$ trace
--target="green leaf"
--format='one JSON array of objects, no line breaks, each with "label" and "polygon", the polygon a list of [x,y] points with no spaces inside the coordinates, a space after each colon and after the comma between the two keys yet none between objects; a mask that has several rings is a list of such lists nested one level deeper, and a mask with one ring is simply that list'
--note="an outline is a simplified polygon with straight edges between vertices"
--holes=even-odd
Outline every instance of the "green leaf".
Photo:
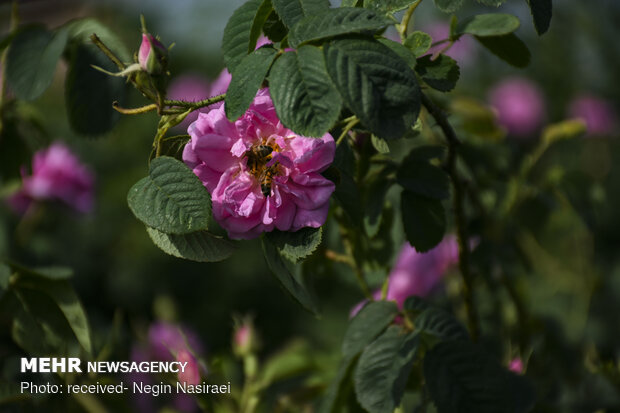
[{"label": "green leaf", "polygon": [[523,68],[529,65],[531,56],[529,50],[523,41],[514,34],[508,34],[508,35],[493,37],[476,37],[477,40],[486,48],[495,55],[509,64],[518,68]]},{"label": "green leaf", "polygon": [[138,181],[130,190],[128,194],[128,204],[135,216],[146,225],[168,234],[186,234],[207,229],[210,213],[210,196],[198,178],[185,164],[171,157],[158,157],[151,162],[149,176]]},{"label": "green leaf", "polygon": [[501,13],[495,13],[491,14],[479,14],[460,23],[457,29],[457,35],[461,35],[466,33],[481,37],[498,36],[505,35],[513,32],[520,27],[520,20],[513,15]]},{"label": "green leaf", "polygon": [[15,286],[21,290],[30,289],[40,291],[49,297],[58,307],[64,316],[75,336],[80,344],[88,353],[92,353],[92,348],[90,336],[90,332],[86,315],[84,310],[75,291],[69,282],[64,280],[55,281],[38,278],[32,278],[21,274]]},{"label": "green leaf", "polygon": [[152,228],[147,227],[146,229],[152,241],[162,250],[166,253],[175,257],[200,262],[214,262],[221,261],[231,256],[236,248],[233,242],[222,237],[217,236],[205,231],[199,231],[191,233],[177,235],[164,233]]},{"label": "green leaf", "polygon": [[325,45],[324,50],[328,72],[336,85],[345,103],[369,130],[378,136],[387,139],[396,139],[402,137],[415,122],[419,113],[420,105],[420,91],[414,74],[405,61],[387,47],[372,39],[364,38],[348,38],[333,41]]},{"label": "green leaf", "polygon": [[405,301],[402,308],[406,311],[416,313],[420,313],[428,308],[429,308],[429,304],[422,298],[417,296],[409,296]]},{"label": "green leaf", "polygon": [[433,145],[421,145],[411,150],[403,162],[412,161],[425,161],[427,162],[434,159],[443,159],[445,152],[445,147],[441,146]]},{"label": "green leaf", "polygon": [[569,119],[546,126],[542,133],[542,141],[546,145],[550,145],[561,140],[576,138],[586,133],[586,125],[582,119]]},{"label": "green leaf", "polygon": [[314,367],[313,352],[314,349],[308,344],[302,341],[294,341],[265,361],[261,369],[259,380],[260,384],[266,388],[272,383],[284,380],[310,370]]},{"label": "green leaf", "polygon": [[541,35],[545,33],[548,30],[552,16],[552,0],[527,0],[533,19],[534,25],[538,34]]},{"label": "green leaf", "polygon": [[17,272],[30,276],[34,277],[38,277],[50,280],[67,280],[73,276],[73,270],[67,267],[57,266],[34,267],[32,268],[23,266],[20,264],[13,262],[8,263],[12,269]]},{"label": "green leaf", "polygon": [[35,26],[18,32],[12,42],[7,55],[6,68],[6,79],[12,90],[18,98],[25,100],[33,100],[40,96],[51,84],[56,66],[63,52],[67,42],[68,34],[66,30],[60,30],[55,33],[49,32],[44,27]]},{"label": "green leaf", "polygon": [[287,266],[285,262],[285,258],[281,255],[276,246],[265,236],[261,237],[264,256],[270,269],[287,292],[306,309],[314,314],[318,313],[316,305],[310,294],[302,283],[296,279]]},{"label": "green leaf", "polygon": [[330,8],[329,0],[272,0],[274,9],[288,28],[292,28],[296,23],[305,17],[311,16],[322,13]]},{"label": "green leaf", "polygon": [[377,151],[378,153],[383,154],[388,154],[390,151],[389,147],[387,143],[384,139],[380,138],[373,134],[372,136],[371,134],[371,142],[373,146]]},{"label": "green leaf", "polygon": [[352,390],[350,384],[355,364],[355,358],[351,358],[342,360],[337,371],[336,375],[330,384],[327,390],[318,410],[318,413],[342,413],[346,411],[344,405],[346,404],[348,397]]},{"label": "green leaf", "polygon": [[384,330],[388,327],[398,313],[398,306],[393,302],[389,301],[374,301],[366,304],[355,316],[350,322],[345,334],[342,345],[342,354],[345,359],[349,359],[354,357],[358,354]]},{"label": "green leaf", "polygon": [[266,37],[273,42],[281,42],[285,38],[288,33],[288,30],[284,24],[275,11],[272,11],[269,15],[265,22],[263,26],[263,31]]},{"label": "green leaf", "polygon": [[430,55],[423,56],[417,60],[416,71],[425,82],[434,89],[444,92],[448,92],[454,88],[460,76],[460,70],[456,61],[448,56],[442,54],[437,57],[434,61]]},{"label": "green leaf", "polygon": [[364,31],[375,31],[392,24],[392,21],[367,9],[349,8],[330,9],[322,13],[306,17],[293,26],[289,33],[289,43],[292,47],[296,47],[303,43],[350,33],[358,33]]},{"label": "green leaf", "polygon": [[94,69],[92,65],[98,66],[109,71],[113,71],[117,68],[94,46],[73,44],[68,53],[69,67],[65,83],[65,98],[69,123],[74,131],[83,135],[98,135],[109,131],[119,119],[119,113],[112,108],[113,101],[123,102],[126,90],[123,79],[107,75]]},{"label": "green leaf", "polygon": [[415,31],[409,34],[405,40],[404,45],[406,47],[417,57],[424,55],[430,48],[432,44],[432,40],[431,36],[424,32],[420,31]]},{"label": "green leaf", "polygon": [[498,7],[502,4],[506,2],[508,0],[477,0],[478,2],[484,5],[494,7]]},{"label": "green leaf", "polygon": [[417,154],[414,149],[413,155],[406,157],[401,164],[397,172],[397,182],[404,188],[417,194],[436,199],[447,199],[450,195],[450,182],[449,177],[445,171],[440,168],[425,161],[416,159]]},{"label": "green leaf", "polygon": [[270,75],[270,92],[278,115],[283,124],[287,127],[303,136],[321,137],[331,128],[340,115],[342,101],[326,70],[323,54],[319,48],[312,46],[302,46],[296,51],[287,52],[275,62]]},{"label": "green leaf", "polygon": [[417,1],[415,0],[364,0],[363,6],[368,9],[379,11],[385,13],[393,13],[405,9]]},{"label": "green leaf", "polygon": [[233,73],[236,67],[244,57],[255,49],[257,40],[260,35],[263,26],[272,11],[272,7],[271,0],[249,0],[233,12],[225,27],[224,32],[222,46],[225,63],[230,73]]},{"label": "green leaf", "polygon": [[436,7],[440,10],[445,13],[452,13],[456,11],[462,6],[463,2],[463,0],[434,0]]},{"label": "green leaf", "polygon": [[92,34],[96,34],[115,54],[119,59],[125,63],[130,63],[131,55],[123,40],[121,40],[115,32],[95,19],[91,18],[72,20],[62,27],[69,31],[69,37],[73,42],[90,45],[92,43],[90,37]]},{"label": "green leaf", "polygon": [[443,238],[446,227],[446,222],[445,211],[440,201],[415,194],[415,193],[405,190],[401,196],[401,209],[403,224],[407,240],[419,252],[424,252],[428,251],[440,243]]},{"label": "green leaf", "polygon": [[415,327],[419,330],[432,335],[442,340],[457,340],[462,339],[467,340],[469,337],[467,331],[463,325],[451,314],[442,309],[430,307],[424,310],[415,320]]},{"label": "green leaf", "polygon": [[414,68],[417,62],[414,54],[409,49],[398,42],[385,38],[379,38],[378,41],[389,48],[404,60],[410,68]]},{"label": "green leaf", "polygon": [[341,7],[361,7],[362,5],[362,0],[342,0],[341,3]]},{"label": "green leaf", "polygon": [[370,413],[393,413],[395,408],[399,406],[419,345],[419,336],[415,333],[406,333],[400,326],[391,326],[385,332],[369,345],[365,349],[360,357],[354,376],[356,396],[361,405]]},{"label": "green leaf", "polygon": [[258,49],[243,58],[234,70],[230,84],[226,92],[225,105],[226,114],[229,120],[234,121],[246,112],[255,97],[257,92],[260,88],[277,54],[276,50],[272,47],[265,46]]},{"label": "green leaf", "polygon": [[11,275],[11,269],[7,265],[0,263],[0,299],[2,298],[5,292],[8,288],[9,286],[9,282]]},{"label": "green leaf", "polygon": [[440,343],[425,355],[423,368],[426,384],[439,413],[526,413],[534,406],[535,398],[534,390],[525,377],[516,375],[502,368],[487,352],[468,341],[459,340]]},{"label": "green leaf", "polygon": [[273,245],[277,248],[281,255],[282,255],[294,263],[311,255],[321,243],[322,237],[322,227],[318,228],[314,228],[306,227],[294,232],[288,232],[275,230],[266,234],[266,236]]}]

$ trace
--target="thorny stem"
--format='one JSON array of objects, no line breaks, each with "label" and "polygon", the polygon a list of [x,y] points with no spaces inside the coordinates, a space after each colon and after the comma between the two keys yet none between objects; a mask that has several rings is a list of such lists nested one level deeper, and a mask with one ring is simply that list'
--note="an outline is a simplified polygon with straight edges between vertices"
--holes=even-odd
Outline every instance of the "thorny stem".
[{"label": "thorny stem", "polygon": [[97,35],[93,33],[90,37],[91,41],[115,64],[119,70],[123,70],[126,68],[124,63],[105,45]]},{"label": "thorny stem", "polygon": [[399,29],[399,33],[401,38],[401,41],[403,44],[407,36],[407,30],[411,19],[415,10],[421,2],[423,0],[418,0],[411,5],[405,13],[401,22]]},{"label": "thorny stem", "polygon": [[191,102],[179,100],[164,100],[164,105],[169,106],[177,106],[186,108],[190,108],[196,110],[225,100],[227,94],[222,94],[210,98],[195,102]]},{"label": "thorny stem", "polygon": [[466,309],[469,329],[473,340],[476,341],[479,335],[479,328],[473,296],[473,278],[470,271],[469,258],[469,249],[464,208],[464,190],[458,175],[456,166],[457,162],[457,152],[460,142],[454,130],[443,113],[423,92],[421,96],[422,103],[429,113],[435,120],[445,136],[448,143],[447,171],[451,179],[454,191],[453,204],[459,249],[459,268],[463,278],[463,287],[464,301]]},{"label": "thorny stem", "polygon": [[119,106],[118,102],[114,101],[112,105],[115,110],[123,114],[128,115],[133,115],[145,113],[157,110],[157,106],[156,104],[152,104],[136,108],[126,109],[128,108],[123,108]]}]

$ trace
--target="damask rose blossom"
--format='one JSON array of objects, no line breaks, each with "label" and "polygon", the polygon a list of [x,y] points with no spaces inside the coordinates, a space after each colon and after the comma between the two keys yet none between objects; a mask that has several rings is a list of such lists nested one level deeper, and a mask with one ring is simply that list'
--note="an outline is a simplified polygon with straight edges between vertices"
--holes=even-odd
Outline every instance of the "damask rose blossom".
[{"label": "damask rose blossom", "polygon": [[506,128],[511,135],[521,137],[530,136],[537,132],[542,124],[545,117],[544,99],[540,90],[535,84],[526,78],[512,77],[504,80],[495,86],[489,93],[489,102],[496,112],[498,116],[499,123]]},{"label": "damask rose blossom", "polygon": [[[419,253],[406,242],[403,246],[389,276],[389,283],[386,297],[387,301],[395,301],[401,309],[406,299],[413,295],[421,297],[427,297],[440,282],[447,270],[458,262],[458,245],[456,239],[452,236],[447,236],[441,243],[431,250],[425,253]],[[367,301],[363,301],[354,307],[351,312],[351,316],[355,316]],[[377,289],[372,296],[377,300],[381,298],[381,291]]]},{"label": "damask rose blossom", "polygon": [[59,201],[80,213],[86,213],[92,210],[94,197],[94,176],[90,169],[86,166],[62,143],[57,142],[46,148],[35,153],[32,162],[32,175],[28,176],[24,167],[22,171],[22,186],[20,190],[7,200],[16,212],[24,213],[33,202],[50,201]]},{"label": "damask rose blossom", "polygon": [[568,114],[572,117],[582,119],[586,124],[587,131],[588,135],[596,135],[601,136],[613,134],[617,127],[617,118],[613,106],[607,100],[591,95],[581,95],[571,102]]},{"label": "damask rose blossom", "polygon": [[320,174],[334,161],[335,143],[331,135],[327,134],[320,138],[312,138],[300,136],[283,126],[277,116],[268,89],[262,89],[257,94],[248,111],[234,123],[227,121],[223,106],[206,113],[199,114],[198,120],[190,125],[188,131],[191,139],[184,149],[183,160],[201,180],[211,195],[213,216],[222,227],[227,230],[229,237],[236,239],[250,239],[275,229],[283,231],[295,231],[305,227],[320,227],[326,220],[331,195],[336,186]]}]

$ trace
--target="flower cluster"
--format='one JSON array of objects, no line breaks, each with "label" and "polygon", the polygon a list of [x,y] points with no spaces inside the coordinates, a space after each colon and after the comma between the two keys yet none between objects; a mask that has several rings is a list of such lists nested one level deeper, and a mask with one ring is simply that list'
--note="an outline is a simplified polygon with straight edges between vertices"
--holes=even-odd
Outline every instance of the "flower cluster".
[{"label": "flower cluster", "polygon": [[73,209],[79,212],[85,213],[92,210],[94,197],[94,176],[90,169],[86,166],[62,143],[57,142],[46,148],[35,153],[32,162],[32,175],[27,175],[24,167],[22,171],[23,184],[19,191],[12,195],[7,201],[16,212],[25,213],[33,202],[50,201],[59,201]]},{"label": "flower cluster", "polygon": [[283,231],[295,231],[305,227],[320,227],[326,220],[329,204],[329,199],[335,188],[334,184],[320,174],[334,161],[335,143],[331,135],[327,134],[320,138],[303,137],[284,127],[278,118],[268,90],[263,88],[257,94],[248,111],[234,123],[227,120],[223,105],[206,113],[200,113],[197,120],[189,126],[188,132],[191,137],[183,152],[183,160],[201,180],[211,195],[214,219],[228,232],[229,237],[236,239],[250,239],[275,229]]}]

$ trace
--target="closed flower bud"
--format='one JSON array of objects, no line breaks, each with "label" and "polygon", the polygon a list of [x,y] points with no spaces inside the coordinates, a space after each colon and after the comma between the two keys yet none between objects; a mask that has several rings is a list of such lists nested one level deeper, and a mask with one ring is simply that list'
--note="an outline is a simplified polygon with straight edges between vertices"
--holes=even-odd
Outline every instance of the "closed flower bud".
[{"label": "closed flower bud", "polygon": [[184,349],[179,351],[176,356],[177,362],[184,363],[184,369],[178,373],[178,381],[182,383],[186,383],[191,385],[195,385],[199,384],[201,380],[200,373],[200,367],[198,362],[195,358],[189,351]]},{"label": "closed flower bud", "polygon": [[165,73],[167,69],[167,65],[168,51],[165,46],[152,35],[148,33],[146,34],[142,34],[142,43],[141,43],[138,55],[138,62],[141,68],[148,73],[153,75],[157,75]]},{"label": "closed flower bud", "polygon": [[235,328],[233,339],[233,349],[234,353],[241,357],[249,354],[255,349],[256,345],[256,337],[253,325],[250,321],[245,320]]}]

